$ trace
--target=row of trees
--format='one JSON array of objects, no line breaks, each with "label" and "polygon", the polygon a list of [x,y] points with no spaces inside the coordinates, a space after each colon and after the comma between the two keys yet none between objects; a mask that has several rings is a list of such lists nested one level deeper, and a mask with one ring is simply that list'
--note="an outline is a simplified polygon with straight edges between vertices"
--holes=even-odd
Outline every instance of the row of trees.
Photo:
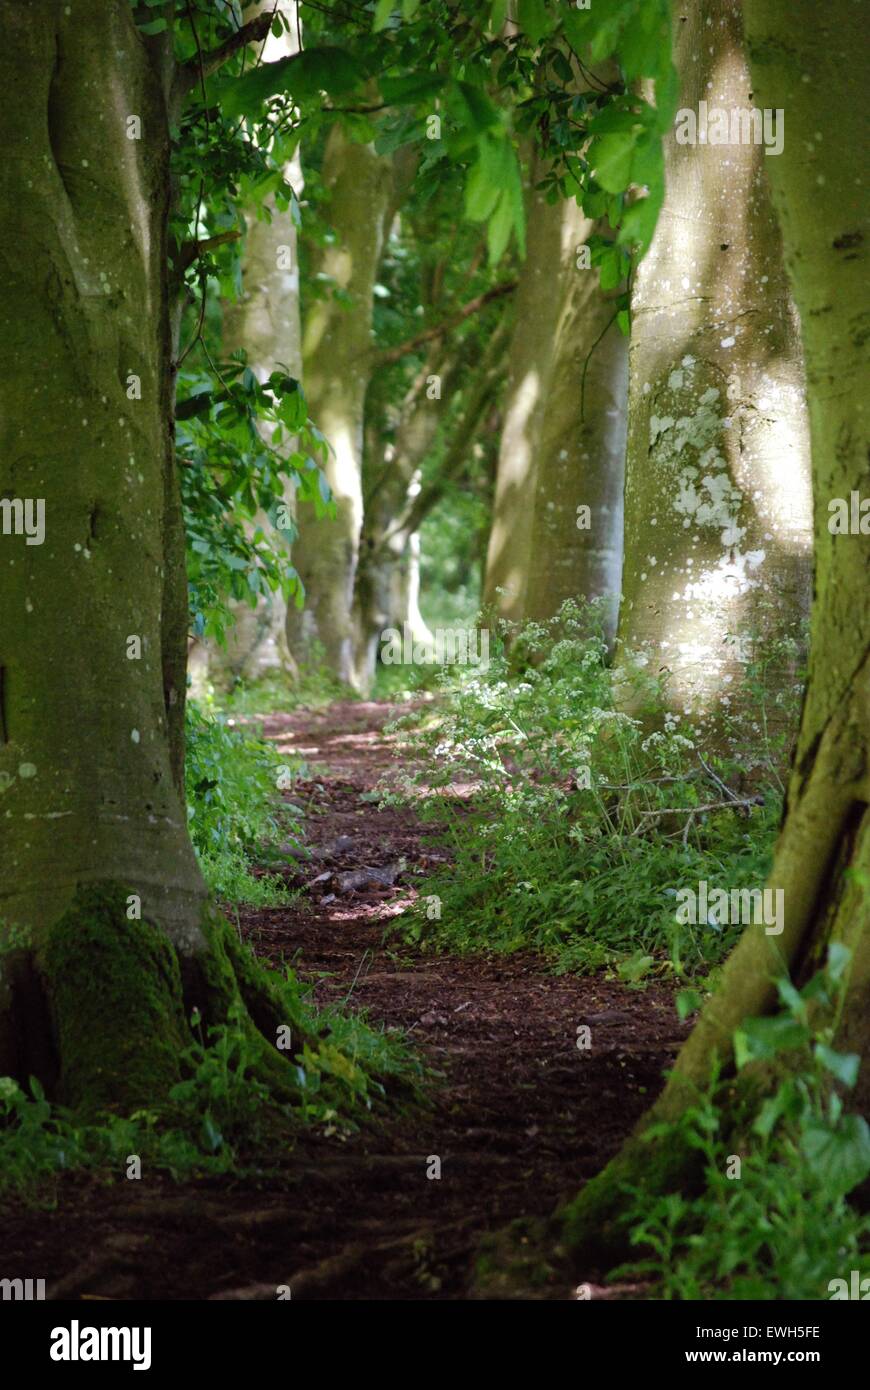
[{"label": "row of trees", "polygon": [[[2,202],[7,267],[0,496],[45,499],[46,543],[30,547],[4,527],[0,707],[0,909],[9,938],[0,981],[0,1072],[37,1076],[72,1103],[152,1104],[174,1080],[191,1004],[212,1020],[243,999],[253,1036],[271,1039],[281,1016],[273,992],[210,906],[186,831],[182,779],[188,621],[184,544],[198,627],[208,632],[222,587],[239,599],[272,583],[292,599],[297,578],[275,561],[273,531],[289,530],[307,606],[257,613],[252,640],[237,629],[233,662],[244,664],[261,638],[298,659],[316,639],[336,674],[365,686],[380,624],[413,612],[415,531],[447,479],[496,463],[485,594],[510,619],[551,613],[563,594],[615,594],[625,456],[623,602],[609,617],[626,647],[667,663],[675,696],[714,721],[736,664],[726,639],[746,629],[767,633],[806,602],[809,569],[808,456],[816,514],[810,677],[772,884],[785,890],[786,926],[776,945],[800,980],[832,937],[852,947],[854,969],[841,1029],[850,1050],[866,1053],[870,618],[862,537],[829,534],[827,501],[866,487],[867,443],[860,391],[866,356],[866,213],[854,168],[865,124],[858,6],[835,0],[821,14],[806,0],[746,0],[744,45],[738,3],[609,0],[583,10],[544,1],[303,7],[306,30],[262,7],[102,3],[34,2],[5,8]],[[769,939],[746,933],[681,1056],[656,1113],[672,1114],[740,1018],[771,1006]],[[705,96],[723,106],[751,104],[787,113],[784,150],[676,143],[672,116]],[[605,1232],[612,1173],[584,1192],[571,1221],[576,1244]],[[214,287],[231,300],[240,204],[249,222],[244,299],[226,317],[220,361]],[[292,225],[301,135],[307,196],[322,210],[297,258]],[[378,302],[387,270],[396,302],[423,306],[415,332]],[[786,278],[799,313],[809,417],[808,454],[796,328]],[[264,1041],[258,1065],[280,1089],[285,1066]],[[268,34],[284,46],[279,57],[259,51]],[[241,341],[248,364],[226,354]]]},{"label": "row of trees", "polygon": [[[456,227],[457,178],[426,179],[440,139],[378,153],[386,142],[353,145],[338,123],[311,157],[325,195],[317,209],[329,241],[302,258],[304,277],[290,272],[297,299],[287,312],[298,326],[302,299],[305,333],[270,314],[277,258],[296,238],[290,213],[250,225],[244,262],[245,312],[272,331],[270,342],[257,338],[257,371],[263,378],[301,336],[304,360],[298,362],[312,413],[334,446],[326,469],[338,512],[335,519],[298,513],[294,561],[309,594],[305,609],[288,615],[289,648],[272,640],[276,621],[238,626],[232,650],[233,671],[247,676],[316,659],[357,690],[371,687],[381,631],[407,623],[421,639],[427,635],[417,604],[420,524],[456,480],[492,499],[483,588],[486,610],[512,622],[552,617],[567,596],[602,600],[607,636],[637,660],[666,669],[675,704],[711,718],[724,706],[732,714],[752,643],[790,633],[808,613],[811,572],[809,440],[797,319],[785,277],[779,228],[770,201],[763,145],[678,145],[673,129],[664,138],[668,190],[651,245],[627,293],[629,262],[605,216],[593,219],[552,181],[552,157],[528,137],[518,146],[524,180],[526,256],[487,268],[474,227]],[[727,110],[753,105],[738,6],[714,16],[696,6],[678,22],[675,51],[680,106],[694,110],[706,94]],[[583,99],[621,90],[616,67],[576,68],[565,72],[571,93]],[[626,333],[629,302],[632,322],[630,382]],[[378,294],[387,296],[390,314],[378,314]],[[265,605],[283,621],[279,600]]]}]

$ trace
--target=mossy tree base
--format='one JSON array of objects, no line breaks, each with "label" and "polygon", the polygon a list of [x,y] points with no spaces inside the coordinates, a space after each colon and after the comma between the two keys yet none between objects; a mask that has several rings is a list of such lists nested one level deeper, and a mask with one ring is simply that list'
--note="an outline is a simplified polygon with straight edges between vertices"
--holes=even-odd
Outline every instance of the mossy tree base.
[{"label": "mossy tree base", "polygon": [[294,1053],[310,1039],[276,981],[259,965],[212,906],[205,906],[197,945],[188,953],[178,950],[159,927],[127,917],[128,890],[119,884],[81,885],[65,913],[31,949],[18,948],[4,956],[0,976],[0,1071],[24,1083],[34,1074],[50,1097],[87,1115],[108,1110],[127,1114],[138,1108],[160,1109],[181,1077],[182,1055],[195,1039],[189,1020],[196,1009],[204,1027],[227,1022],[239,1004],[254,1072],[279,1103],[297,1095],[286,1053],[276,1050],[279,1026],[290,1026]]}]

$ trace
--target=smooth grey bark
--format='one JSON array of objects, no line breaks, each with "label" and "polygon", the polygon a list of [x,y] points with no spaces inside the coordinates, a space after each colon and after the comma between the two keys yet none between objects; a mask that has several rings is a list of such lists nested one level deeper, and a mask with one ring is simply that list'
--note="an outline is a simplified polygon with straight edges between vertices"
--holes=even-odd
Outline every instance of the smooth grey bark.
[{"label": "smooth grey bark", "polygon": [[[600,290],[597,271],[570,261],[570,246],[562,277],[563,299],[554,332],[546,402],[537,443],[536,486],[523,617],[541,623],[553,618],[565,600],[598,602],[604,638],[612,646],[617,624],[622,557],[622,502],[628,378],[628,343],[615,322],[613,298]],[[598,229],[594,223],[571,216],[569,225],[578,239],[574,252]]]},{"label": "smooth grey bark", "polygon": [[568,265],[572,265],[583,215],[573,202],[548,203],[536,187],[546,169],[536,154],[527,168],[526,205],[527,237],[526,256],[515,297],[515,327],[509,355],[510,366],[483,589],[483,608],[512,625],[522,621],[530,561],[540,432],[546,410],[556,324]]},{"label": "smooth grey bark", "polygon": [[617,1258],[626,1239],[617,1224],[626,1182],[643,1186],[650,1194],[683,1189],[692,1155],[640,1137],[653,1122],[673,1119],[692,1101],[695,1084],[706,1081],[714,1056],[728,1069],[734,1031],[743,1019],[769,1013],[776,1005],[775,978],[785,970],[798,988],[822,965],[830,941],[843,942],[852,952],[846,999],[838,1024],[837,1046],[863,1058],[857,1085],[847,1098],[848,1109],[866,1112],[870,1101],[870,811],[870,567],[867,535],[830,533],[830,500],[868,494],[869,435],[864,385],[868,372],[870,305],[867,276],[870,211],[866,189],[856,175],[856,151],[866,148],[869,132],[865,95],[870,75],[861,11],[849,0],[834,0],[822,14],[810,0],[745,0],[747,39],[757,106],[786,112],[785,146],[769,170],[788,274],[800,317],[811,431],[815,573],[808,685],[769,887],[783,891],[784,931],[775,937],[748,926],[680,1054],[664,1091],[620,1153],[565,1211],[565,1242],[576,1255]]},{"label": "smooth grey bark", "polygon": [[[794,631],[808,611],[811,576],[811,506],[808,433],[800,342],[767,180],[778,160],[757,144],[678,144],[674,129],[665,140],[666,197],[651,248],[638,269],[633,289],[625,500],[625,556],[619,626],[620,661],[665,679],[672,708],[691,717],[703,739],[730,748],[722,725],[745,710],[746,662],[759,653],[751,642],[756,636],[766,645]],[[752,106],[752,84],[742,46],[740,4],[728,0],[720,6],[697,3],[675,10],[675,60],[681,79],[680,108],[697,112],[701,101],[728,111]],[[771,673],[772,699],[793,673],[781,665]]]}]

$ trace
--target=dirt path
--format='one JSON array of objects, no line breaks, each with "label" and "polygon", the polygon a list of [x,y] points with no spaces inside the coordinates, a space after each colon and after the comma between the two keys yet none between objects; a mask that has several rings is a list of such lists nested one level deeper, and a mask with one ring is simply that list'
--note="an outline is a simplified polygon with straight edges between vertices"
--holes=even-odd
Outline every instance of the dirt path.
[{"label": "dirt path", "polygon": [[[463,1299],[479,1238],[519,1216],[544,1216],[606,1162],[656,1091],[683,1035],[668,991],[655,985],[641,992],[601,979],[554,978],[532,955],[495,959],[426,955],[384,936],[384,928],[413,897],[415,874],[436,851],[413,816],[361,800],[396,757],[381,729],[397,710],[387,705],[342,703],[321,712],[268,717],[265,730],[282,748],[305,756],[313,775],[291,794],[305,808],[310,860],[287,863],[294,882],[309,885],[291,908],[238,909],[242,933],[257,952],[315,981],[318,1000],[349,998],[385,1024],[402,1026],[430,1065],[443,1075],[428,1109],[343,1141],[311,1135],[288,1160],[285,1179],[217,1180],[179,1186],[158,1180],[97,1189],[83,1178],[66,1188],[58,1212],[3,1220],[5,1249],[62,1297],[160,1298],[275,1297],[277,1285],[290,1284],[293,1298],[394,1299]],[[345,877],[365,868],[392,871],[401,860],[407,865],[392,885]],[[569,1298],[568,1281],[557,1275],[540,1296]],[[579,1052],[575,1032],[580,1024],[591,1025],[594,1047]],[[426,1178],[431,1155],[441,1161],[441,1179]]]}]

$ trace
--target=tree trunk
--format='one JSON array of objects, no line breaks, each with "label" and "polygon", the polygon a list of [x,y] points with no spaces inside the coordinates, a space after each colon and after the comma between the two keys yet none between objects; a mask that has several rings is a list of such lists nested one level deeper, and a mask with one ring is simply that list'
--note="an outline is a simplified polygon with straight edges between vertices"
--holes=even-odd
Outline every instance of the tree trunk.
[{"label": "tree trunk", "polygon": [[[783,267],[781,240],[766,181],[781,159],[756,144],[677,143],[676,128],[665,141],[667,193],[651,248],[637,272],[633,293],[625,499],[625,556],[619,629],[622,661],[667,676],[667,699],[674,709],[694,717],[701,738],[728,747],[721,728],[727,716],[740,715],[740,692],[755,635],[767,644],[793,631],[810,604],[811,501],[808,440],[798,328]],[[675,11],[675,60],[681,76],[680,107],[697,114],[700,102],[729,111],[751,107],[752,85],[743,51],[738,0],[717,6],[701,2]],[[782,665],[770,674],[774,690],[787,679]]]},{"label": "tree trunk", "polygon": [[527,251],[516,296],[515,327],[509,355],[510,367],[483,590],[483,607],[513,625],[522,621],[531,555],[532,525],[536,492],[539,439],[547,405],[554,336],[566,276],[575,273],[574,252],[585,220],[575,203],[562,200],[550,205],[535,187],[545,171],[545,164],[536,156],[532,156],[527,194]]},{"label": "tree trunk", "polygon": [[[544,622],[553,617],[566,599],[600,601],[604,637],[611,646],[616,630],[622,557],[622,498],[628,378],[628,344],[616,325],[613,303],[600,289],[597,270],[578,267],[569,258],[563,282],[565,296],[554,334],[547,398],[537,448],[537,472],[524,619]],[[578,239],[568,250],[569,255],[587,242],[596,225],[569,217]]]},{"label": "tree trunk", "polygon": [[[3,311],[7,365],[2,378],[0,498],[44,504],[44,536],[0,533],[4,580],[0,642],[0,786],[3,832],[0,841],[0,918],[3,928],[0,986],[0,1071],[24,1079],[32,1072],[67,1103],[88,1106],[153,1104],[178,1080],[179,1051],[189,1037],[186,1011],[196,1003],[208,1019],[223,1018],[240,991],[260,1028],[284,1021],[275,991],[210,906],[187,831],[180,756],[187,629],[183,543],[171,421],[173,390],[167,247],[169,188],[169,71],[163,40],[144,42],[124,0],[74,9],[58,0],[36,0],[5,12],[0,70],[6,92],[17,93],[0,114],[3,148],[14,153],[0,168],[0,210],[5,260]],[[262,1066],[282,1075],[286,1068],[261,1039]],[[128,398],[129,375],[141,380],[141,399]],[[128,116],[141,119],[141,139],[129,138]]]},{"label": "tree trunk", "polygon": [[[409,389],[389,457],[385,451],[367,471],[370,476],[366,505],[355,607],[358,670],[361,687],[366,690],[375,676],[379,636],[387,626],[401,631],[406,623],[414,640],[427,644],[434,640],[419,609],[420,526],[442,495],[445,487],[467,468],[477,433],[503,375],[504,358],[508,342],[507,321],[503,318],[492,332],[476,370],[459,358],[444,372],[444,349],[434,350]],[[436,372],[441,376],[441,399],[452,402],[462,392],[458,412],[442,442],[443,458],[437,474],[425,485],[420,482],[421,466],[437,441],[441,420],[438,402],[429,400],[426,384]]]},{"label": "tree trunk", "polygon": [[[302,370],[299,263],[296,228],[291,212],[279,212],[270,198],[271,222],[259,220],[252,211],[247,214],[243,269],[243,294],[240,301],[224,303],[223,347],[226,354],[243,347],[248,353],[248,365],[262,383],[281,362],[291,376],[301,380]],[[229,677],[251,681],[268,675],[293,676],[296,668],[286,641],[287,602],[280,590],[261,595],[255,607],[233,600],[230,605],[234,620],[227,634],[226,651],[216,646],[210,649],[209,674],[224,682]],[[282,8],[291,25],[280,37],[270,33],[262,47],[262,62],[274,62],[298,51],[299,39],[294,2]],[[300,199],[304,182],[299,149],[285,167],[284,176]],[[274,0],[266,0],[249,10],[246,21],[265,11],[274,11]],[[283,497],[291,516],[295,511],[295,490],[288,481]],[[264,514],[258,515],[258,523],[266,532],[272,525]],[[292,453],[292,443],[286,444],[285,453]]]},{"label": "tree trunk", "polygon": [[435,345],[404,396],[398,411],[394,441],[385,447],[380,429],[375,425],[367,430],[363,478],[365,491],[364,517],[354,599],[354,670],[356,687],[368,692],[376,674],[379,637],[386,628],[410,624],[417,640],[426,641],[431,637],[418,610],[409,612],[410,590],[400,582],[400,573],[408,566],[412,532],[399,521],[412,496],[419,492],[420,469],[438,434],[441,408],[439,402],[428,399],[427,382],[443,368],[441,344]]},{"label": "tree trunk", "polygon": [[[784,892],[784,931],[776,937],[749,926],[728,961],[716,991],[683,1048],[663,1094],[638,1127],[638,1136],[652,1123],[678,1115],[691,1096],[691,1081],[705,1082],[714,1053],[728,1066],[734,1028],[745,1018],[770,1012],[776,998],[772,978],[786,968],[798,987],[822,964],[829,942],[841,941],[852,951],[852,967],[837,1043],[864,1058],[851,1105],[866,1112],[870,1098],[870,917],[867,885],[870,880],[870,597],[866,538],[858,534],[830,535],[828,502],[868,490],[868,430],[862,394],[868,366],[867,198],[855,175],[855,153],[867,144],[865,92],[870,78],[860,13],[848,0],[833,0],[823,13],[807,0],[746,0],[747,37],[758,108],[785,110],[787,121],[783,154],[769,159],[773,196],[782,231],[785,262],[800,317],[806,366],[815,508],[815,575],[809,680],[770,886]],[[636,1182],[652,1192],[672,1189],[684,1180],[692,1156],[635,1137],[564,1213],[567,1244],[574,1251],[614,1257],[623,1241],[614,1223],[621,1204],[620,1182]]]},{"label": "tree trunk", "polygon": [[300,518],[300,533],[293,547],[293,562],[307,589],[304,611],[289,610],[287,631],[291,652],[300,664],[317,663],[319,649],[323,663],[336,678],[355,686],[352,607],[363,515],[362,468],[364,403],[372,365],[371,335],[373,290],[384,232],[383,225],[392,187],[392,161],[375,153],[372,147],[351,143],[337,123],[328,137],[322,178],[331,195],[328,213],[335,240],[322,251],[311,271],[329,276],[341,299],[332,294],[305,307],[303,335],[303,381],[310,413],[331,446],[326,472],[337,508],[337,519]]}]

